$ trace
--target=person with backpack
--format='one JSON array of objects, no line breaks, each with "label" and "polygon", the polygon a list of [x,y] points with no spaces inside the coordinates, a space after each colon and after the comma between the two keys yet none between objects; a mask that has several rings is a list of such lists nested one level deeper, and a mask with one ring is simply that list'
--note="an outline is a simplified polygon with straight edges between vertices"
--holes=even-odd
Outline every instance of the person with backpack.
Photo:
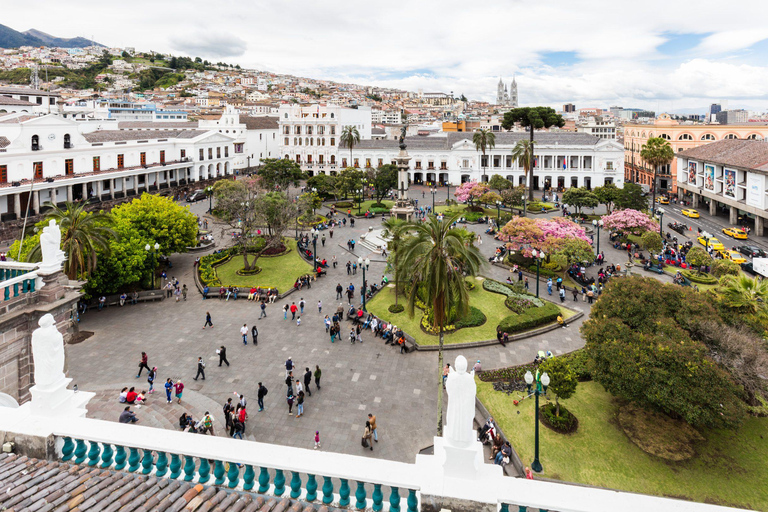
[{"label": "person with backpack", "polygon": [[209,433],[213,436],[215,436],[214,428],[213,426],[214,420],[208,411],[206,411],[203,418],[200,422],[202,433],[205,434]]},{"label": "person with backpack", "polygon": [[312,394],[310,388],[310,386],[312,378],[312,373],[308,366],[305,369],[305,373],[303,379],[304,383],[304,387],[308,395],[311,396]]},{"label": "person with backpack", "polygon": [[260,381],[258,384],[257,396],[259,411],[260,412],[264,410],[264,397],[268,394],[268,390]]},{"label": "person with backpack", "polygon": [[153,367],[153,369],[149,372],[147,380],[149,384],[149,392],[151,395],[154,391],[154,382],[156,375],[157,371],[157,367]]}]

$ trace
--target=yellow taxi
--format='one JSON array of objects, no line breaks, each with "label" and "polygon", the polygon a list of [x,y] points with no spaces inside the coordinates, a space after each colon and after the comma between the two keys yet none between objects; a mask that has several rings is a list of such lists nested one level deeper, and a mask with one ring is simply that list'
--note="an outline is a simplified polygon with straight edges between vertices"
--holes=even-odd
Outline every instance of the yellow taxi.
[{"label": "yellow taxi", "polygon": [[656,197],[656,202],[660,204],[667,205],[669,204],[669,199],[665,197],[658,197],[657,199]]},{"label": "yellow taxi", "polygon": [[747,260],[736,251],[732,250],[726,250],[724,251],[720,251],[720,255],[725,259],[727,259],[735,263],[740,264],[747,262]]},{"label": "yellow taxi", "polygon": [[698,237],[697,240],[700,244],[706,247],[710,247],[716,251],[721,251],[726,250],[724,246],[718,239],[713,237],[708,239],[708,241],[706,237]]},{"label": "yellow taxi", "polygon": [[686,216],[690,218],[699,218],[700,216],[697,210],[691,209],[684,209],[681,211],[682,215]]},{"label": "yellow taxi", "polygon": [[745,240],[748,238],[746,233],[740,229],[731,227],[732,228],[726,228],[722,229],[723,233],[736,239],[740,239]]}]

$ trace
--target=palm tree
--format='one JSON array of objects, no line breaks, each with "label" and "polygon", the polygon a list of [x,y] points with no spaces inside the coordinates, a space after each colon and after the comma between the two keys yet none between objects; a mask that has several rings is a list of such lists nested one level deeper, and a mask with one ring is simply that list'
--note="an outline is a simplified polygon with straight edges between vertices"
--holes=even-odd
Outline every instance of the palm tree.
[{"label": "palm tree", "polygon": [[656,182],[657,172],[659,167],[671,163],[674,158],[674,151],[668,141],[659,137],[651,137],[641,148],[640,155],[646,162],[654,167],[653,179],[652,204],[653,209],[656,209],[655,201],[656,197]]},{"label": "palm tree", "polygon": [[[493,149],[495,146],[495,134],[488,130],[484,129],[480,129],[473,134],[473,143],[475,144],[476,150],[482,152],[483,160],[485,160],[486,153],[486,149]],[[486,182],[485,164],[483,167],[483,176],[482,181]]]},{"label": "palm tree", "polygon": [[[109,242],[118,236],[112,228],[114,222],[111,215],[103,212],[85,212],[86,202],[74,203],[67,202],[64,209],[49,203],[51,210],[46,216],[46,220],[55,220],[63,233],[62,240],[62,249],[66,256],[64,264],[64,273],[71,279],[75,279],[94,270],[97,266],[98,252],[107,253],[110,248]],[[40,257],[41,248],[38,243],[29,254],[28,259],[36,259]]]},{"label": "palm tree", "polygon": [[533,200],[532,192],[533,188],[532,178],[534,158],[535,140],[520,139],[516,144],[512,151],[512,157],[518,162],[522,162],[526,178],[526,182],[529,189],[529,200]]},{"label": "palm tree", "polygon": [[457,221],[460,215],[456,215],[451,218],[439,221],[436,216],[430,216],[425,222],[413,223],[409,226],[410,235],[403,241],[401,266],[409,272],[410,278],[407,307],[409,316],[413,316],[419,289],[423,291],[422,300],[431,307],[432,315],[432,327],[438,330],[439,340],[438,375],[437,381],[438,393],[438,415],[437,436],[442,435],[442,404],[443,398],[442,381],[444,329],[449,320],[449,313],[454,307],[457,316],[466,315],[469,309],[468,286],[464,276],[475,276],[484,261],[478,249],[468,240],[472,240],[464,228],[451,228],[452,224]]},{"label": "palm tree", "polygon": [[733,308],[755,313],[759,311],[768,308],[768,280],[757,277],[751,278],[742,274],[738,276],[727,276],[725,280],[725,286],[721,289],[721,293],[727,305]]},{"label": "palm tree", "polygon": [[355,126],[351,125],[343,126],[340,138],[340,146],[349,148],[350,152],[350,158],[349,167],[352,167],[352,150],[354,146],[360,142],[360,135],[358,130]]},{"label": "palm tree", "polygon": [[394,272],[395,296],[395,304],[398,304],[399,286],[399,267],[398,262],[400,255],[400,250],[404,239],[411,224],[401,219],[394,217],[390,217],[382,223],[384,229],[382,232],[382,237],[389,240],[388,247],[394,258],[393,266]]}]

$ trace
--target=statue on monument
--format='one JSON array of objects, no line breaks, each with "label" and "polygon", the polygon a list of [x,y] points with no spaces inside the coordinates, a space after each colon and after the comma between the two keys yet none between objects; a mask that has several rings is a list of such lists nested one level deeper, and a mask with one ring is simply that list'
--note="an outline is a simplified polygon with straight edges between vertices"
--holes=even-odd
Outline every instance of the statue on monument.
[{"label": "statue on monument", "polygon": [[43,228],[43,232],[40,237],[40,244],[42,256],[42,262],[40,269],[46,271],[56,271],[61,269],[61,265],[65,258],[64,252],[61,249],[61,231],[55,220],[51,219],[46,227]]},{"label": "statue on monument", "polygon": [[407,128],[407,125],[403,125],[401,129],[401,134],[399,138],[399,148],[404,151],[406,148],[405,140]]},{"label": "statue on monument", "polygon": [[34,330],[31,338],[32,352],[34,364],[34,378],[36,387],[42,390],[55,388],[57,384],[65,379],[64,369],[65,361],[64,341],[63,336],[56,327],[54,317],[50,314],[45,314],[38,322],[39,328]]},{"label": "statue on monument", "polygon": [[445,437],[449,444],[459,447],[468,446],[475,438],[475,433],[473,429],[473,423],[475,411],[476,384],[474,380],[474,370],[467,373],[468,362],[464,356],[459,355],[455,361],[455,365],[451,368],[446,381],[446,390],[448,394],[448,404],[445,431]]}]

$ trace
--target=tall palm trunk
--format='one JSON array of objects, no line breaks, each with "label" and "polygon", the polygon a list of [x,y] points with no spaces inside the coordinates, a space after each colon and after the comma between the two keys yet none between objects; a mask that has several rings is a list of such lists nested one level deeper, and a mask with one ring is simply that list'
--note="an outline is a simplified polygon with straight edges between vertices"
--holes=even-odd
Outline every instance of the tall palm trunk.
[{"label": "tall palm trunk", "polygon": [[396,247],[394,257],[394,269],[395,291],[395,305],[399,304],[398,303],[399,287],[398,283],[399,279],[398,271],[399,273],[398,264],[398,254],[399,252]]},{"label": "tall palm trunk", "polygon": [[442,436],[443,430],[443,383],[442,376],[444,356],[443,357],[444,336],[442,324],[439,327],[439,339],[438,372],[438,393],[437,406],[438,410],[437,427],[437,436]]},{"label": "tall palm trunk", "polygon": [[531,146],[530,150],[529,173],[529,192],[529,201],[534,201],[533,190],[533,175],[535,163],[534,146],[534,130],[533,126],[530,126],[530,140]]},{"label": "tall palm trunk", "polygon": [[653,211],[655,212],[656,210],[656,205],[655,201],[656,197],[656,190],[657,174],[657,170],[658,166],[654,166],[653,178],[652,187],[652,202],[651,206]]}]

